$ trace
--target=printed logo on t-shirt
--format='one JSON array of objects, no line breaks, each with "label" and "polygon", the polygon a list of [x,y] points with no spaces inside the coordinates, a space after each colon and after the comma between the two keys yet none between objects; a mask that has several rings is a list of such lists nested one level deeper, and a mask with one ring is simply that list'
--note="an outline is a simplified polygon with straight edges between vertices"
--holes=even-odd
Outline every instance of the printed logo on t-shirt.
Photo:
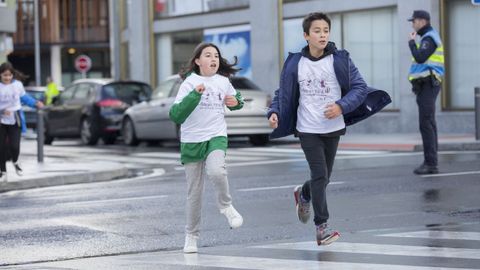
[{"label": "printed logo on t-shirt", "polygon": [[311,103],[322,102],[327,101],[331,99],[330,95],[331,89],[327,83],[328,77],[323,74],[319,76],[316,76],[310,73],[305,74],[305,79],[299,81],[300,89],[302,96],[307,97],[305,100],[306,103]]},{"label": "printed logo on t-shirt", "polygon": [[203,94],[201,98],[201,100],[199,104],[199,109],[202,110],[218,111],[219,113],[223,113],[224,111],[224,99],[225,95],[221,92],[214,89],[212,87],[206,86],[205,92]]}]

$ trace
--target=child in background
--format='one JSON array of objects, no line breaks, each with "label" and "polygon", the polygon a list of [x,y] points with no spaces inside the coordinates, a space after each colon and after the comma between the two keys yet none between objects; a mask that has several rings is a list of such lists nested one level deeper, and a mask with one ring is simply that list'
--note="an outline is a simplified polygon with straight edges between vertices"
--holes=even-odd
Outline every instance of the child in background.
[{"label": "child in background", "polygon": [[7,158],[7,152],[10,153],[16,173],[20,176],[24,173],[18,161],[20,150],[20,145],[22,121],[22,117],[20,116],[21,108],[21,101],[22,101],[31,106],[35,106],[38,108],[42,108],[44,104],[40,101],[36,101],[26,94],[23,84],[19,81],[25,76],[15,69],[7,61],[0,66],[0,182],[6,182],[7,180],[6,164]]},{"label": "child in background", "polygon": [[197,245],[201,216],[202,195],[204,188],[204,176],[208,177],[213,183],[216,191],[217,204],[221,214],[225,215],[231,228],[239,228],[243,222],[243,218],[232,205],[232,201],[229,190],[225,160],[227,145],[227,129],[225,119],[225,105],[231,110],[241,109],[243,105],[243,100],[239,92],[235,91],[228,78],[239,70],[233,67],[237,63],[230,64],[222,57],[217,46],[211,43],[201,43],[195,48],[193,57],[189,60],[189,66],[182,71],[180,75],[184,80],[180,87],[173,106],[170,111],[170,119],[181,126],[181,161],[185,168],[187,184],[187,200],[186,213],[187,219],[185,243],[183,251],[187,253],[194,253],[198,252]]}]

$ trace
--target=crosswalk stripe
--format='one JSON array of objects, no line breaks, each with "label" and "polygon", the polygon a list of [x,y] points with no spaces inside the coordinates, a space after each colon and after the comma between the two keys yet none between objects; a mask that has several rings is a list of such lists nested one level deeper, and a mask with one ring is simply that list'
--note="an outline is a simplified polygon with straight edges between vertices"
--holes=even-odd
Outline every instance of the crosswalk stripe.
[{"label": "crosswalk stripe", "polygon": [[439,239],[462,240],[469,240],[480,241],[480,232],[467,232],[445,231],[435,231],[420,231],[412,232],[396,233],[382,234],[378,236],[395,237],[421,238],[435,239]]},{"label": "crosswalk stripe", "polygon": [[[287,189],[291,188],[292,189],[298,185],[284,185],[282,186],[275,186],[265,187],[249,188],[239,189],[237,190],[243,192],[258,191],[272,190],[281,189]],[[345,182],[330,182],[329,185],[335,185],[342,184]]]},{"label": "crosswalk stripe", "polygon": [[157,254],[156,258],[163,264],[174,265],[182,265],[208,267],[218,267],[236,269],[276,270],[289,270],[293,269],[312,270],[328,270],[332,269],[339,270],[423,270],[474,270],[470,268],[456,268],[436,267],[414,266],[386,264],[355,263],[345,262],[321,261],[282,259],[232,256],[228,256],[196,254],[167,254],[163,255]]},{"label": "crosswalk stripe", "polygon": [[[366,254],[394,255],[401,256],[439,257],[457,258],[466,259],[480,259],[480,250],[476,249],[458,248],[432,247],[419,246],[401,245],[377,244],[362,243],[336,242],[336,243],[325,248],[324,251],[337,252],[342,252]],[[318,251],[319,249],[316,242],[299,242],[297,243],[283,243],[258,246],[254,246],[254,248],[263,248],[282,249],[297,250]]]}]

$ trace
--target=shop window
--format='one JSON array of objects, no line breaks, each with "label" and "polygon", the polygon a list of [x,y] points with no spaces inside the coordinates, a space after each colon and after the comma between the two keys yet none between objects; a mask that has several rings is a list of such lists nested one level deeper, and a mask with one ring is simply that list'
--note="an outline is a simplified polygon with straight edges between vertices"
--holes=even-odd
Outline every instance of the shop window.
[{"label": "shop window", "polygon": [[447,93],[447,109],[466,110],[474,109],[474,87],[480,87],[480,69],[479,65],[480,61],[480,26],[480,7],[475,6],[469,1],[446,1],[446,16],[442,26],[448,27],[445,32],[447,36],[442,38],[445,45],[445,51],[448,61],[446,69]]},{"label": "shop window", "polygon": [[398,36],[397,13],[393,7],[386,9],[381,9],[347,13],[343,14],[343,47],[350,52],[353,61],[363,76],[368,85],[388,92],[392,98],[392,104],[386,108],[395,109],[399,108],[400,93],[398,88],[399,82]]}]

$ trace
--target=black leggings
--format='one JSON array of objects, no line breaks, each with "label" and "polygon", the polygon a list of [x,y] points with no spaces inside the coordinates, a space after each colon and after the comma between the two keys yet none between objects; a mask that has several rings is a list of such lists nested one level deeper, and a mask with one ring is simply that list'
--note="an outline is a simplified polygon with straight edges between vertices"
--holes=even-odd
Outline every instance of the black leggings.
[{"label": "black leggings", "polygon": [[8,125],[0,124],[0,171],[6,172],[6,162],[9,156],[14,163],[18,161],[19,154],[20,150],[21,128],[16,124],[12,125]]}]

